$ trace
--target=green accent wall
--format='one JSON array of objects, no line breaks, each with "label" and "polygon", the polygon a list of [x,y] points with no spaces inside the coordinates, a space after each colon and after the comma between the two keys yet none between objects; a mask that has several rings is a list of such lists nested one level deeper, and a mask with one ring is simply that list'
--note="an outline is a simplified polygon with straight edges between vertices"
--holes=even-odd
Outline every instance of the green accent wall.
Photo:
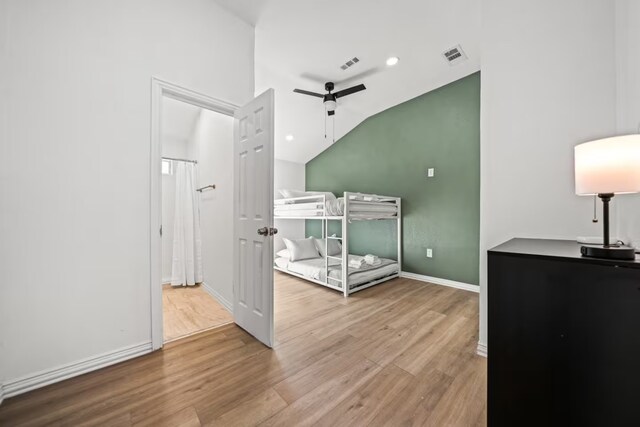
[{"label": "green accent wall", "polygon": [[[306,190],[330,191],[339,196],[344,191],[362,192],[402,197],[403,255],[403,271],[478,285],[479,279],[480,145],[480,73],[478,72],[370,117],[326,150],[306,164]],[[380,256],[396,258],[395,221],[367,221],[350,224],[350,253],[362,254],[373,253]],[[306,225],[307,236],[321,234],[320,222],[311,220]],[[435,177],[427,178],[427,168],[435,168]],[[426,258],[427,247],[433,249],[433,258]],[[338,227],[330,227],[330,232],[340,233]]]}]

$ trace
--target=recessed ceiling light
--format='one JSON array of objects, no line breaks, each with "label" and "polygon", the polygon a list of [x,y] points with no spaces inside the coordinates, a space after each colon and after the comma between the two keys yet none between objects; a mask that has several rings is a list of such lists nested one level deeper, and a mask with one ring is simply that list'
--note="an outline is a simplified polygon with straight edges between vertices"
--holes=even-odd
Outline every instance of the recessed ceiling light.
[{"label": "recessed ceiling light", "polygon": [[290,135],[286,135],[285,139],[288,141],[293,141],[294,138],[293,135],[289,134]]},{"label": "recessed ceiling light", "polygon": [[399,61],[399,58],[397,57],[389,57],[386,61],[387,66],[392,66],[396,65]]}]

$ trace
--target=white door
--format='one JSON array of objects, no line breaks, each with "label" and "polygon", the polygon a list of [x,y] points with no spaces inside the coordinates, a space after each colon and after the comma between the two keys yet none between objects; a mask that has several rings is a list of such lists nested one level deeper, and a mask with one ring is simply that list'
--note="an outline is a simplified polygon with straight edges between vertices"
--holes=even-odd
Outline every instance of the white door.
[{"label": "white door", "polygon": [[273,342],[273,187],[274,91],[269,89],[236,112],[235,117],[234,143],[234,312],[235,322],[244,329],[266,345],[271,347]]}]

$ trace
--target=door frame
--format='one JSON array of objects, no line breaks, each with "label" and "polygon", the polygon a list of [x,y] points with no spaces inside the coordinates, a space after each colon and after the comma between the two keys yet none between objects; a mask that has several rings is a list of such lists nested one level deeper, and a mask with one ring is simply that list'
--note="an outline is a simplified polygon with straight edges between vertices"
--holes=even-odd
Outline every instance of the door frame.
[{"label": "door frame", "polygon": [[167,97],[209,110],[233,117],[239,106],[226,101],[214,98],[204,94],[152,76],[151,83],[151,129],[150,152],[150,274],[151,330],[152,350],[162,349],[163,343],[162,276],[162,243],[160,231],[162,212],[161,138],[163,97]]}]

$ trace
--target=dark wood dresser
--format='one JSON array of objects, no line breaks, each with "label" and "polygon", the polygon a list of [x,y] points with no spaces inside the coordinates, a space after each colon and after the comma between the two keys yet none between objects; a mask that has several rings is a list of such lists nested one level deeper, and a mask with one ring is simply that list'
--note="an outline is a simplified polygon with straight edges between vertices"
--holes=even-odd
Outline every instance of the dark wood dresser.
[{"label": "dark wood dresser", "polygon": [[511,426],[640,426],[640,258],[633,261],[615,261],[587,258],[580,256],[580,245],[573,241],[528,239],[513,239],[490,250],[488,256],[488,427]]}]

